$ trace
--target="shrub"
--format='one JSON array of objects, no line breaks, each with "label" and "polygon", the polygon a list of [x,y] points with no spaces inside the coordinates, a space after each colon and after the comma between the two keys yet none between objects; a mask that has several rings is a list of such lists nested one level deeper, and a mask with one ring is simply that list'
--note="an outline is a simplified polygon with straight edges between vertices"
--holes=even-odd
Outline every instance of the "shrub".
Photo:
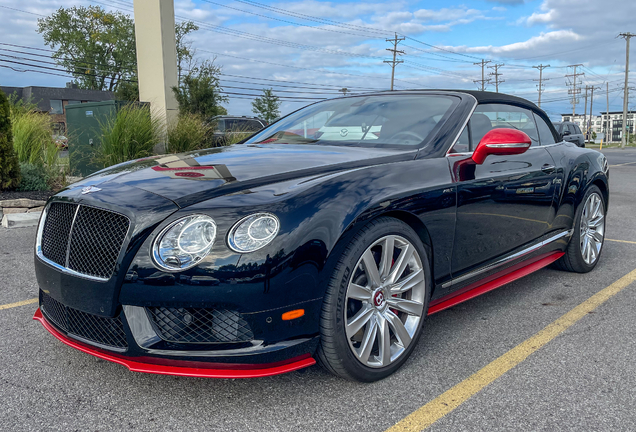
[{"label": "shrub", "polygon": [[221,145],[230,145],[238,143],[244,140],[253,135],[254,135],[254,131],[249,129],[248,127],[237,127],[230,130],[226,130],[226,133],[222,142]]},{"label": "shrub", "polygon": [[167,150],[168,153],[175,153],[188,152],[207,147],[208,137],[213,131],[209,125],[205,124],[203,120],[199,115],[183,113],[169,125],[167,133],[168,137]]},{"label": "shrub", "polygon": [[12,117],[14,141],[14,147],[20,163],[27,163],[41,166],[45,164],[49,164],[54,163],[57,158],[57,154],[53,138],[53,132],[49,115],[31,111],[24,111],[12,110]]},{"label": "shrub", "polygon": [[0,190],[11,189],[17,187],[20,182],[20,171],[16,154],[13,145],[13,141],[9,101],[4,93],[0,90]]},{"label": "shrub", "polygon": [[95,155],[98,161],[105,167],[134,159],[145,157],[152,154],[154,146],[159,142],[161,129],[158,120],[151,117],[150,109],[145,105],[131,104],[120,109],[115,116],[100,124],[101,137],[101,143]]},{"label": "shrub", "polygon": [[20,185],[18,188],[19,191],[41,191],[50,190],[49,181],[49,175],[47,171],[43,166],[26,163],[20,163],[21,179]]}]

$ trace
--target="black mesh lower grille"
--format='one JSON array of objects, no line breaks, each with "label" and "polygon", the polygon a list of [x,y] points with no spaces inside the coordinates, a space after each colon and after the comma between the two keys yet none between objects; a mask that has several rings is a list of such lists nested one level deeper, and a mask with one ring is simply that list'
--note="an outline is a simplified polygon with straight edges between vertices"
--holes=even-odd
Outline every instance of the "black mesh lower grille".
[{"label": "black mesh lower grille", "polygon": [[218,343],[247,342],[253,340],[253,333],[249,325],[239,312],[225,309],[203,308],[184,308],[150,307],[147,310],[155,329],[161,338],[168,342],[181,343]]},{"label": "black mesh lower grille", "polygon": [[41,309],[44,314],[49,320],[63,331],[104,346],[124,349],[128,347],[122,321],[119,317],[111,318],[103,317],[87,313],[64,305],[40,290],[40,301]]}]

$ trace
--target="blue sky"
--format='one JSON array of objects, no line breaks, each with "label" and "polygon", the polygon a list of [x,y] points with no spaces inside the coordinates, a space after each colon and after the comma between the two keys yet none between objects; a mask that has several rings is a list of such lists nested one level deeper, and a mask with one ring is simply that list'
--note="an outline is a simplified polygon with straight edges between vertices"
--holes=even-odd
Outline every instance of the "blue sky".
[{"label": "blue sky", "polygon": [[[409,38],[399,45],[406,52],[396,70],[396,88],[455,88],[476,89],[482,70],[473,63],[483,58],[502,65],[500,91],[521,96],[536,102],[538,72],[532,65],[551,64],[543,73],[547,80],[542,107],[554,118],[573,109],[567,99],[566,74],[571,73],[568,64],[583,64],[583,85],[603,87],[595,92],[595,113],[606,107],[605,82],[609,83],[610,110],[621,109],[626,42],[616,37],[619,32],[636,32],[636,2],[609,0],[602,2],[579,0],[422,1],[366,2],[303,0],[298,1],[206,0],[176,0],[175,7],[176,20],[193,19],[202,27],[191,38],[199,60],[216,58],[215,62],[223,67],[223,85],[230,98],[227,108],[231,114],[251,115],[250,100],[264,87],[274,86],[275,93],[286,98],[282,106],[283,114],[320,98],[336,96],[338,88],[347,87],[355,91],[389,88],[390,67],[382,62],[390,56],[386,40],[394,31]],[[132,14],[132,0],[36,0],[28,3],[17,0],[3,0],[0,9],[5,24],[0,30],[0,42],[44,49],[42,38],[35,31],[37,17],[51,14],[58,6],[95,5]],[[0,67],[0,82],[12,86],[63,86],[68,79],[34,72],[20,72]],[[8,66],[6,55],[11,53],[0,50],[0,65]],[[585,99],[581,97],[576,109],[583,113]],[[636,86],[636,77],[633,73],[630,85]],[[494,91],[494,83],[486,88]]]}]

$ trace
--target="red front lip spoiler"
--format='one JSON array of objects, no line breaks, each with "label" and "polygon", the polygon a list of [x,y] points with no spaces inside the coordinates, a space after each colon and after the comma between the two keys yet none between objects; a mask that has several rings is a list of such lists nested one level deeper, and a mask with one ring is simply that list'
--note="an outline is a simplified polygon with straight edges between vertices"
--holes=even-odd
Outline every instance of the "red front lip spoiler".
[{"label": "red front lip spoiler", "polygon": [[145,363],[121,356],[118,356],[71,339],[62,334],[47,322],[38,307],[35,313],[33,319],[41,322],[45,329],[62,342],[69,346],[99,358],[126,366],[130,371],[181,376],[213,378],[253,378],[277,375],[293,371],[314,365],[316,362],[309,354],[292,359],[283,364],[279,363],[258,365],[236,365],[235,369],[229,369],[198,367],[191,367],[192,363],[200,366],[203,362],[179,361],[170,360],[170,364],[161,364]]}]

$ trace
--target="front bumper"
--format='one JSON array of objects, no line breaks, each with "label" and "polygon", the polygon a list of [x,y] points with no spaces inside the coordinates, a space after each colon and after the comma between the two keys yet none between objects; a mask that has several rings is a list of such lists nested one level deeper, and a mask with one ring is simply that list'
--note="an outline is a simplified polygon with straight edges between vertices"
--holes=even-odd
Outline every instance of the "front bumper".
[{"label": "front bumper", "polygon": [[130,371],[170,375],[215,378],[252,378],[276,375],[285,373],[304,368],[315,364],[316,362],[309,353],[278,362],[250,364],[246,363],[214,363],[202,361],[184,360],[169,358],[142,356],[131,357],[113,353],[103,349],[86,344],[65,335],[46,319],[38,307],[33,319],[38,321],[56,338],[69,346],[102,359],[126,366]]}]

